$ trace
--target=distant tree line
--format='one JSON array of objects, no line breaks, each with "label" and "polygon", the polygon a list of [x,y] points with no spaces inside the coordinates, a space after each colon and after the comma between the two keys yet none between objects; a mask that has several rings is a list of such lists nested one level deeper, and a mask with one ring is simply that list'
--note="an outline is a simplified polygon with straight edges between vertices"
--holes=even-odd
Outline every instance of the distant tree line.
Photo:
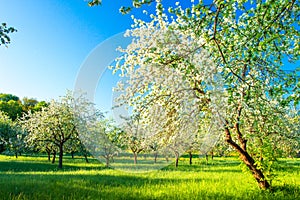
[{"label": "distant tree line", "polygon": [[12,152],[16,154],[16,156],[21,153],[24,149],[24,134],[21,127],[19,126],[18,119],[26,113],[40,111],[44,107],[48,106],[48,103],[44,101],[37,101],[37,99],[24,97],[22,100],[17,96],[10,94],[0,93],[0,152]]}]

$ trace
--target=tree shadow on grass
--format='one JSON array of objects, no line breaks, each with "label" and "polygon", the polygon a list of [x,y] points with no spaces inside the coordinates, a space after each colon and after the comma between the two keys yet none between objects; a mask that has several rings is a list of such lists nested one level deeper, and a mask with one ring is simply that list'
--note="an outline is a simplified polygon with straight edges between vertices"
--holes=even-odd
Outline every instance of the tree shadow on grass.
[{"label": "tree shadow on grass", "polygon": [[282,192],[288,194],[295,193],[300,194],[300,187],[294,186],[296,185],[285,184],[284,185],[278,186],[273,186],[270,191],[271,193]]},{"label": "tree shadow on grass", "polygon": [[227,161],[221,160],[214,160],[207,163],[203,160],[195,159],[192,165],[191,164],[190,166],[188,162],[184,160],[179,162],[179,166],[176,168],[173,163],[169,163],[171,164],[167,166],[162,169],[164,171],[184,171],[203,172],[218,172],[222,173],[233,172],[241,173],[241,170],[239,166],[241,162],[238,160],[231,160]]},{"label": "tree shadow on grass", "polygon": [[183,185],[197,187],[198,183],[203,182],[209,182],[210,178],[196,178],[192,180],[178,177],[170,178],[159,178],[135,175],[121,174],[116,175],[108,174],[46,174],[42,175],[38,174],[18,174],[16,175],[10,174],[3,178],[9,180],[4,184],[0,182],[0,195],[5,198],[10,199],[97,199],[279,199],[294,199],[299,197],[299,188],[291,185],[282,186],[273,188],[273,191],[252,191],[251,195],[247,194],[247,189],[242,194],[226,193],[215,190],[211,191],[208,187],[197,190],[182,190]]},{"label": "tree shadow on grass", "polygon": [[[47,172],[58,171],[58,164],[56,163],[52,164],[51,162],[41,162],[35,161],[37,162],[27,161],[19,161],[15,160],[17,161],[10,161],[8,162],[4,161],[0,161],[0,172],[6,172],[10,171],[17,172],[33,172],[31,171],[38,172]],[[61,170],[63,171],[90,170],[101,170],[105,169],[104,165],[98,164],[100,165],[95,165],[77,166],[74,164],[70,163],[66,163]]]},{"label": "tree shadow on grass", "polygon": [[[159,191],[161,186],[172,189],[175,185],[185,184],[189,185],[197,181],[208,181],[201,178],[192,180],[177,178],[157,178],[133,175],[109,175],[105,174],[93,175],[94,174],[88,175],[79,174],[74,175],[66,174],[46,174],[42,175],[36,174],[19,174],[15,177],[9,178],[15,175],[11,174],[5,177],[10,180],[3,186],[0,181],[0,186],[4,189],[0,194],[4,197],[9,197],[12,199],[24,197],[20,199],[49,199],[50,196],[53,199],[190,199],[192,196],[186,196],[186,198],[175,190],[172,191],[163,189],[162,192],[157,193],[156,194],[154,188]],[[198,194],[200,199],[216,199],[216,196],[221,194],[208,193],[206,192],[202,194]],[[233,196],[224,195],[224,199],[233,199]]]}]

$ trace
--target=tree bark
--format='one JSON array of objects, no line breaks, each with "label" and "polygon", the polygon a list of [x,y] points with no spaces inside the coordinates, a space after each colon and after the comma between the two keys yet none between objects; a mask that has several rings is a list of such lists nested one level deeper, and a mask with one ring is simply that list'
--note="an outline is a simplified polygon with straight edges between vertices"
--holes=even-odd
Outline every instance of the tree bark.
[{"label": "tree bark", "polygon": [[84,154],[85,159],[86,163],[89,163],[89,161],[87,157],[87,154]]},{"label": "tree bark", "polygon": [[136,152],[132,153],[134,154],[134,163],[136,166],[137,162],[137,153]]},{"label": "tree bark", "polygon": [[18,158],[18,152],[15,152],[15,157]]},{"label": "tree bark", "polygon": [[157,162],[158,153],[156,151],[154,154],[154,163],[158,163]]},{"label": "tree bark", "polygon": [[49,163],[50,161],[50,157],[51,151],[46,150],[48,159]]},{"label": "tree bark", "polygon": [[71,151],[71,156],[73,160],[74,158],[74,151]]},{"label": "tree bark", "polygon": [[176,158],[175,162],[175,166],[177,169],[179,162],[179,154],[177,153],[175,153],[175,158]]},{"label": "tree bark", "polygon": [[266,189],[270,188],[270,184],[269,183],[266,179],[262,171],[259,169],[257,167],[254,160],[246,150],[246,140],[243,141],[245,142],[241,144],[241,146],[232,140],[230,132],[228,128],[226,126],[225,130],[225,134],[226,138],[225,137],[226,142],[236,150],[239,154],[242,161],[244,162],[251,172],[258,184],[261,189]]},{"label": "tree bark", "polygon": [[208,164],[208,154],[205,155],[206,159],[206,164]]},{"label": "tree bark", "polygon": [[56,155],[56,151],[55,150],[53,151],[52,164],[55,163]]},{"label": "tree bark", "polygon": [[180,157],[176,156],[175,165],[176,169],[178,166],[178,164],[179,158]]},{"label": "tree bark", "polygon": [[108,157],[106,157],[106,167],[109,167],[109,162],[110,158]]},{"label": "tree bark", "polygon": [[189,164],[192,165],[192,152],[189,152]]},{"label": "tree bark", "polygon": [[59,148],[59,161],[58,168],[61,169],[62,169],[63,159],[63,143],[60,143]]},{"label": "tree bark", "polygon": [[165,158],[168,163],[169,161],[169,159],[167,155]]}]

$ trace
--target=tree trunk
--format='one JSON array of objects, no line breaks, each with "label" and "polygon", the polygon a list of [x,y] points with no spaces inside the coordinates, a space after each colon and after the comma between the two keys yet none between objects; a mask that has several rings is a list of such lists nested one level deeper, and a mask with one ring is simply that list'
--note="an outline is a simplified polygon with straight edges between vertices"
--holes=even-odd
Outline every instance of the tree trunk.
[{"label": "tree trunk", "polygon": [[63,157],[63,143],[60,143],[59,150],[59,161],[58,168],[61,169],[62,169]]},{"label": "tree trunk", "polygon": [[137,153],[136,152],[132,153],[134,154],[134,163],[136,166],[137,162]]},{"label": "tree trunk", "polygon": [[168,163],[169,161],[169,159],[167,155],[165,158]]},{"label": "tree trunk", "polygon": [[18,158],[18,152],[15,152],[15,157]]},{"label": "tree trunk", "polygon": [[53,151],[52,164],[55,163],[56,155],[56,151],[55,150]]},{"label": "tree trunk", "polygon": [[192,152],[189,152],[189,164],[192,165]]},{"label": "tree trunk", "polygon": [[51,152],[50,151],[46,151],[47,153],[49,163],[50,161],[50,156]]},{"label": "tree trunk", "polygon": [[154,163],[158,163],[157,162],[158,153],[156,151],[154,154]]},{"label": "tree trunk", "polygon": [[108,155],[106,158],[106,167],[109,167],[109,163],[110,157]]},{"label": "tree trunk", "polygon": [[208,164],[208,154],[205,155],[206,159],[206,164]]},{"label": "tree trunk", "polygon": [[74,151],[71,151],[71,156],[73,160],[74,158]]},{"label": "tree trunk", "polygon": [[270,186],[269,182],[265,179],[265,177],[263,173],[260,169],[258,169],[253,158],[246,152],[239,152],[240,154],[240,156],[243,162],[245,163],[252,173],[254,177],[258,183],[260,188],[264,189],[268,189]]},{"label": "tree trunk", "polygon": [[214,157],[214,152],[212,150],[211,152],[211,157],[212,161]]},{"label": "tree trunk", "polygon": [[87,154],[84,154],[85,159],[86,163],[89,163],[89,161],[87,157]]},{"label": "tree trunk", "polygon": [[179,159],[179,155],[177,154],[174,156],[176,157],[175,164],[176,169],[178,167]]},{"label": "tree trunk", "polygon": [[266,179],[262,171],[259,169],[257,167],[254,160],[249,154],[246,150],[246,140],[243,141],[241,140],[242,143],[241,146],[232,140],[230,132],[228,128],[225,128],[225,132],[226,138],[225,137],[226,142],[234,148],[239,154],[242,161],[244,162],[251,172],[258,184],[261,189],[266,189],[270,188],[270,184],[269,183]]}]

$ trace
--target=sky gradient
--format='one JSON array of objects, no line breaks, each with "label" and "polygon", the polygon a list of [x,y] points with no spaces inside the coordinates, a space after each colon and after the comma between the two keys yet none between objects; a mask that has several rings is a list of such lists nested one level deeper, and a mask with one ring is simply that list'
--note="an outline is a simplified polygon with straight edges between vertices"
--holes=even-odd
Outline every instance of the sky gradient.
[{"label": "sky gradient", "polygon": [[[132,22],[131,15],[123,15],[119,13],[119,8],[123,5],[129,5],[132,0],[120,1],[104,1],[103,6],[89,7],[86,0],[45,0],[41,1],[35,0],[0,0],[0,23],[5,22],[10,26],[15,27],[18,31],[15,33],[10,34],[11,42],[7,49],[1,45],[0,52],[0,93],[10,93],[18,96],[21,98],[26,97],[35,98],[38,100],[48,100],[55,99],[65,94],[67,89],[73,90],[76,77],[81,65],[89,54],[95,47],[106,39],[129,28]],[[133,14],[138,15],[142,11],[135,10]]]}]

